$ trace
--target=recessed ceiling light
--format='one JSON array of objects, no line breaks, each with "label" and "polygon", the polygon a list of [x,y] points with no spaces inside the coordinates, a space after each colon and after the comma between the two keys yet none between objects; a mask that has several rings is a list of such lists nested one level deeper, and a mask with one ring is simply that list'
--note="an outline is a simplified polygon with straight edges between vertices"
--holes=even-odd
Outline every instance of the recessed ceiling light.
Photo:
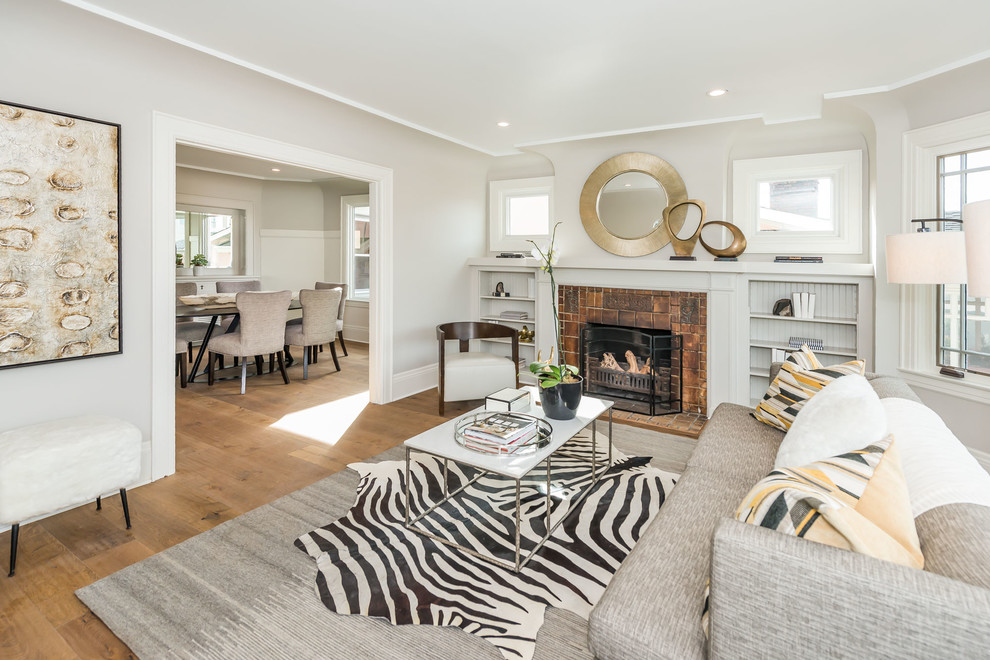
[{"label": "recessed ceiling light", "polygon": [[727,89],[717,88],[707,92],[707,95],[711,97],[716,97],[721,96],[727,93]]},{"label": "recessed ceiling light", "polygon": [[497,126],[502,127],[506,127],[510,126],[510,123],[506,121],[499,121],[497,124]]},{"label": "recessed ceiling light", "polygon": [[278,168],[272,168],[271,171],[274,172],[279,172],[282,171]]},{"label": "recessed ceiling light", "polygon": [[623,185],[625,186],[623,187],[630,187],[633,185],[629,183],[627,183]]}]

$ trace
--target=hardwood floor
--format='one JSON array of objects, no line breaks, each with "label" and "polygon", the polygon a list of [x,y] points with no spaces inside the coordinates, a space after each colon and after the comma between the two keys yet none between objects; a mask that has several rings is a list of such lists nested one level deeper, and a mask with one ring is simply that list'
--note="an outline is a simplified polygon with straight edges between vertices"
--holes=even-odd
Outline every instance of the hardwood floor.
[{"label": "hardwood floor", "polygon": [[[102,512],[90,504],[21,527],[17,571],[12,579],[0,572],[0,658],[133,658],[131,651],[76,598],[73,591],[233,518],[345,468],[348,463],[367,459],[439,423],[436,391],[429,391],[383,406],[368,405],[368,346],[349,342],[349,357],[340,356],[341,372],[336,372],[327,352],[310,368],[308,381],[302,381],[301,359],[289,369],[290,385],[284,385],[278,372],[248,379],[246,395],[239,395],[239,380],[217,382],[212,389],[200,382],[176,391],[176,474],[127,492],[133,525],[126,530],[119,496],[104,498]],[[478,402],[446,403],[446,418],[453,418],[474,408]],[[11,533],[0,534],[0,556],[7,557]]]},{"label": "hardwood floor", "polygon": [[[385,406],[361,405],[362,396],[368,391],[368,347],[350,341],[348,357],[340,356],[341,372],[337,373],[327,352],[310,368],[308,381],[302,381],[301,359],[289,369],[291,385],[284,385],[278,372],[248,379],[246,395],[239,395],[239,381],[222,381],[211,387],[198,382],[176,390],[176,474],[127,492],[134,526],[126,531],[119,496],[104,498],[102,512],[90,504],[21,527],[17,571],[12,579],[0,572],[0,658],[132,658],[131,652],[75,596],[73,591],[230,519],[343,469],[348,463],[369,458],[440,422],[435,392],[427,392]],[[447,418],[466,412],[473,404],[447,404]],[[10,531],[0,534],[0,557],[8,557]]]}]

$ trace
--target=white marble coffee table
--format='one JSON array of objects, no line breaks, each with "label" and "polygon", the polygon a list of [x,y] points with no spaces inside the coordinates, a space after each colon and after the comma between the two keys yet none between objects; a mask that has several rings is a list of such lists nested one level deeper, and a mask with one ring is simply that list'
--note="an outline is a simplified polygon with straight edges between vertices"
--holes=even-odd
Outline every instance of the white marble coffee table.
[{"label": "white marble coffee table", "polygon": [[[406,458],[405,475],[405,526],[409,529],[493,563],[518,571],[532,558],[567,515],[562,516],[551,527],[551,466],[553,454],[581,431],[590,426],[592,442],[591,467],[591,482],[578,496],[570,499],[570,510],[588,494],[612,463],[612,401],[583,396],[575,419],[565,421],[549,419],[543,415],[542,408],[534,403],[529,410],[521,412],[548,420],[553,430],[548,444],[530,453],[511,455],[500,455],[477,452],[462,446],[454,440],[456,418],[405,441]],[[486,474],[500,475],[515,482],[515,545],[514,562],[510,563],[478,552],[453,541],[436,535],[417,525],[436,508],[451,500]],[[546,533],[529,553],[522,557],[520,533],[520,493],[522,480],[542,463],[546,463]],[[412,519],[410,512],[410,462],[413,451],[443,459],[443,498]],[[452,462],[478,469],[479,473],[453,492],[448,492],[448,463]],[[595,420],[608,412],[608,458],[603,468],[599,469]],[[485,408],[479,408],[467,414],[481,412]]]}]

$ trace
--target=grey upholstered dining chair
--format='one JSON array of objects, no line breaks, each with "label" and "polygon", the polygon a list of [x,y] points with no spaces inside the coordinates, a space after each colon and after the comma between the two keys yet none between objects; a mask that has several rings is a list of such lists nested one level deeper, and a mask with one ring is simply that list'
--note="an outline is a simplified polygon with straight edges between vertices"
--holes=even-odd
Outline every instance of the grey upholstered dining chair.
[{"label": "grey upholstered dining chair", "polygon": [[217,281],[215,284],[217,293],[238,293],[244,291],[250,291],[254,292],[261,291],[261,284],[260,280],[240,280],[238,281]]},{"label": "grey upholstered dining chair", "polygon": [[275,354],[285,383],[290,383],[285,368],[283,353],[284,339],[288,308],[291,301],[291,292],[287,290],[274,292],[237,292],[236,303],[240,318],[239,330],[210,338],[208,346],[208,382],[211,387],[214,381],[214,363],[217,354],[241,358],[241,395],[246,392],[247,361],[251,356],[255,357],[258,374],[262,374],[263,355]]},{"label": "grey upholstered dining chair", "polygon": [[300,290],[299,297],[303,315],[299,324],[287,323],[285,327],[285,346],[303,346],[303,380],[308,379],[308,367],[315,352],[316,347],[325,343],[330,343],[336,369],[341,371],[333,347],[336,330],[336,315],[342,293],[339,288],[323,290]]},{"label": "grey upholstered dining chair", "polygon": [[[190,361],[192,358],[192,350],[193,344],[202,341],[209,324],[191,319],[176,320],[176,340],[184,342]],[[176,299],[182,296],[196,295],[198,288],[196,282],[176,282]]]},{"label": "grey upholstered dining chair", "polygon": [[343,283],[315,282],[315,289],[319,290],[326,289],[341,289],[342,293],[337,312],[336,328],[337,334],[344,356],[348,354],[342,331],[344,322],[344,314],[348,291],[348,285]]}]

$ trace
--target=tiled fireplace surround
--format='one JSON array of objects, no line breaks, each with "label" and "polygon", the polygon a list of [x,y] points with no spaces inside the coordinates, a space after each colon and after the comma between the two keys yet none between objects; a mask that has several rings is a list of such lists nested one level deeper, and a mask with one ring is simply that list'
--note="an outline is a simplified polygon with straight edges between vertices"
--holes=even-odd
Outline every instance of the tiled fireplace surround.
[{"label": "tiled fireplace surround", "polygon": [[682,338],[682,366],[683,370],[682,407],[684,412],[705,415],[707,411],[708,394],[707,387],[707,334],[708,294],[704,292],[669,291],[566,285],[561,285],[558,290],[560,315],[563,328],[563,342],[567,363],[578,364],[582,329],[585,323],[594,323],[651,329],[669,330]]}]

